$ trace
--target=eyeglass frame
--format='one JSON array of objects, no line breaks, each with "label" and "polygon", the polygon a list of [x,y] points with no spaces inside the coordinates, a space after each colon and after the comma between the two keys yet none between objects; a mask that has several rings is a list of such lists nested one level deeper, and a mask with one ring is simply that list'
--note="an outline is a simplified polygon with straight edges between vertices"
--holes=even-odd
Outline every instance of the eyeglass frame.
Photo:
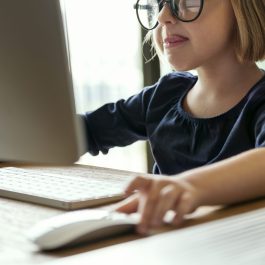
[{"label": "eyeglass frame", "polygon": [[[177,16],[173,7],[173,1],[175,0],[162,0],[158,3],[159,7],[159,13],[160,13],[165,3],[167,3],[169,6],[171,13],[174,17],[180,21],[185,22],[187,23],[192,22],[199,18],[200,14],[201,15],[204,5],[204,0],[200,0],[201,2],[200,10],[199,11],[197,15],[193,19],[189,20],[182,19]],[[136,13],[138,21],[143,28],[148,31],[151,30],[152,30],[158,26],[159,23],[158,20],[154,27],[150,28],[150,29],[145,27],[142,23],[138,12],[139,8],[138,9],[139,4],[138,3],[142,0],[137,0],[136,5],[135,3],[133,7],[136,11]]]}]

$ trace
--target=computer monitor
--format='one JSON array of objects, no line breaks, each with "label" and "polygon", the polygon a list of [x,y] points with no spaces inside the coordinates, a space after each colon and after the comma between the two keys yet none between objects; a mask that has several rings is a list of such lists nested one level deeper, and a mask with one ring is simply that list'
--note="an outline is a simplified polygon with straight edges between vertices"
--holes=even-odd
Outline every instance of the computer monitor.
[{"label": "computer monitor", "polygon": [[69,164],[75,162],[82,153],[82,149],[85,147],[82,126],[78,121],[75,109],[72,78],[67,47],[67,41],[62,9],[61,0],[0,0],[0,161],[18,161],[42,163]]}]

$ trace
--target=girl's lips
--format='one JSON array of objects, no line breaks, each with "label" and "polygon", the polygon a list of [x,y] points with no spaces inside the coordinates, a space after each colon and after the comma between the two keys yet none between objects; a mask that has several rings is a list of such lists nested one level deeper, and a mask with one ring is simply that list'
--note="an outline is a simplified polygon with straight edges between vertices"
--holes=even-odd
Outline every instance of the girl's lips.
[{"label": "girl's lips", "polygon": [[178,46],[188,41],[189,39],[183,36],[177,35],[171,35],[173,36],[169,36],[164,39],[163,42],[165,48],[169,48],[173,47]]}]

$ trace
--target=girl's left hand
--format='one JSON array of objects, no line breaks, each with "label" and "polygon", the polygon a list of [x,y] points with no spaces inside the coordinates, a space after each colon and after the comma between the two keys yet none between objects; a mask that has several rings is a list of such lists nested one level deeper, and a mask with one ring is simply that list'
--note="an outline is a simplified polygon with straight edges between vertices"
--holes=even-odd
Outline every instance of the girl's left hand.
[{"label": "girl's left hand", "polygon": [[172,222],[176,225],[180,224],[183,220],[184,215],[192,212],[199,206],[198,193],[195,187],[183,179],[182,180],[166,177],[153,178],[140,176],[133,179],[126,189],[126,194],[131,196],[118,204],[117,211],[129,213],[135,212],[139,212],[141,216],[140,223],[137,229],[139,233],[146,234],[151,227],[157,227],[162,225],[165,214],[170,210],[174,210],[175,214]]}]

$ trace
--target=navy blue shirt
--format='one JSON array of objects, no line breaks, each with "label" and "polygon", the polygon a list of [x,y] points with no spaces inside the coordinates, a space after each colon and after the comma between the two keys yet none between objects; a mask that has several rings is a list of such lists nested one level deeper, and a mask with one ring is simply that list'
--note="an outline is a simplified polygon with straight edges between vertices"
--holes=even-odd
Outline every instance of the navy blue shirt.
[{"label": "navy blue shirt", "polygon": [[106,154],[110,148],[117,146],[126,146],[138,140],[148,140],[155,160],[154,173],[170,175],[179,173],[183,171],[222,160],[250,149],[265,146],[265,77],[252,87],[244,98],[234,107],[221,115],[211,118],[202,119],[193,117],[184,110],[182,105],[184,97],[197,81],[197,77],[187,73],[171,73],[161,78],[155,85],[143,89],[139,94],[133,96],[126,100],[120,100],[115,103],[107,104],[92,112],[84,114],[88,144],[88,150],[93,156],[101,152]]}]

